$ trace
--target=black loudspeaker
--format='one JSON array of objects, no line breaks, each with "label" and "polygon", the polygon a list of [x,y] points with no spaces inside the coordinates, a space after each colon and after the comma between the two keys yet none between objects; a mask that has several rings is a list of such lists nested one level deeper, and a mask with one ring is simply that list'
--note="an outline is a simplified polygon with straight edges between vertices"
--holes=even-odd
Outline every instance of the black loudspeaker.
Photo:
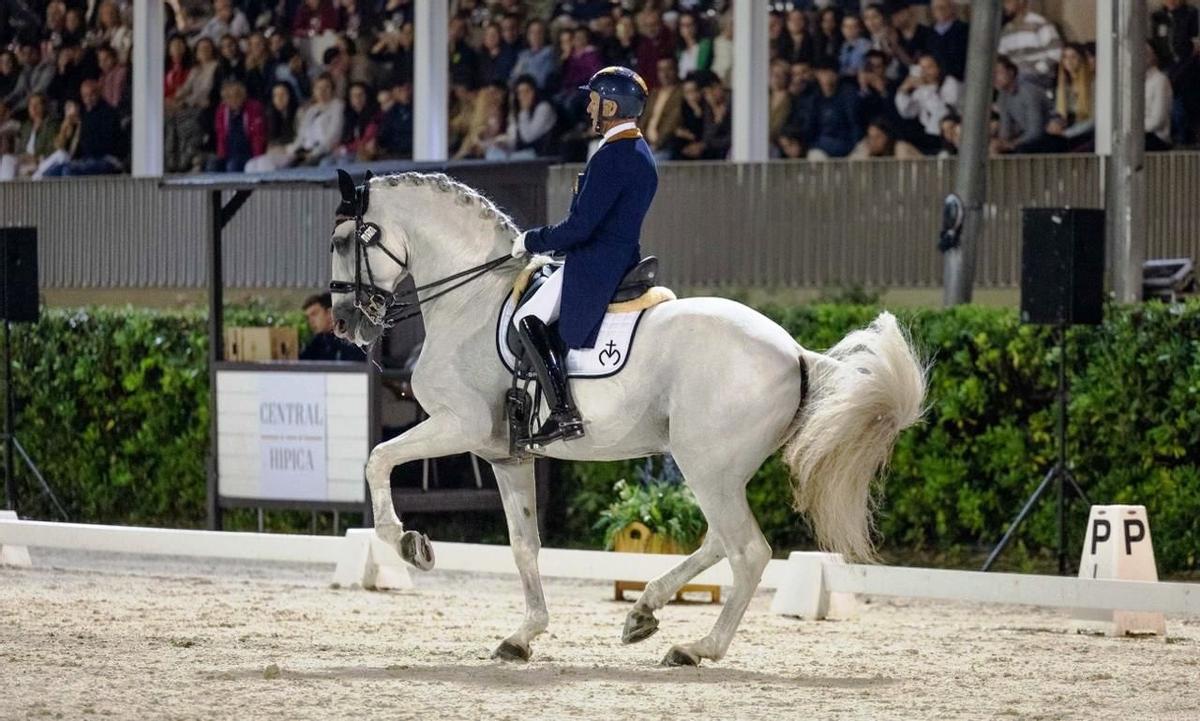
[{"label": "black loudspeaker", "polygon": [[1026,323],[1055,325],[1098,324],[1102,321],[1104,290],[1104,267],[1105,231],[1103,210],[1072,208],[1025,208],[1023,212],[1023,235],[1021,273],[1021,320]]},{"label": "black loudspeaker", "polygon": [[38,320],[39,311],[37,246],[37,228],[23,227],[0,228],[0,314],[0,318],[13,322],[34,322]]}]

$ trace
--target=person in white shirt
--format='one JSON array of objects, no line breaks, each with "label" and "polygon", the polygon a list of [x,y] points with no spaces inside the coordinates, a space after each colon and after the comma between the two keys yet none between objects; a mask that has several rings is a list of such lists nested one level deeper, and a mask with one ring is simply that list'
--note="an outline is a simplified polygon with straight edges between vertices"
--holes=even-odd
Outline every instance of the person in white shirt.
[{"label": "person in white shirt", "polygon": [[321,74],[313,84],[313,99],[297,115],[297,131],[295,140],[282,149],[269,150],[266,154],[251,159],[246,165],[245,172],[267,172],[298,165],[315,165],[338,146],[342,133],[344,118],[344,101],[334,96],[333,79],[327,74]]},{"label": "person in white shirt", "polygon": [[1152,43],[1147,43],[1146,57],[1145,100],[1145,112],[1144,123],[1146,135],[1146,151],[1162,151],[1171,149],[1171,116],[1173,101],[1173,91],[1169,79],[1159,68],[1159,56]]},{"label": "person in white shirt", "polygon": [[514,87],[515,105],[509,116],[505,133],[492,140],[484,156],[491,160],[516,159],[530,159],[536,157],[544,146],[548,135],[554,128],[557,122],[557,117],[551,105],[539,96],[536,80],[529,74],[518,78]]},{"label": "person in white shirt", "polygon": [[928,147],[936,148],[940,144],[941,120],[947,115],[958,110],[962,85],[953,76],[944,76],[937,60],[931,55],[921,55],[914,70],[898,89],[895,100],[897,110],[901,117],[908,119],[918,118],[928,141]]}]

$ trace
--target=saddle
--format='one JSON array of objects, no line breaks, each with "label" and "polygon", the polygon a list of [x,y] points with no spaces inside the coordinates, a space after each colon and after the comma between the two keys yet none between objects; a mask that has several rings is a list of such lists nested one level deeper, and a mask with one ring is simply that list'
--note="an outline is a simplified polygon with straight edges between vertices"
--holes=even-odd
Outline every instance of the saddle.
[{"label": "saddle", "polygon": [[[628,271],[613,296],[599,330],[595,348],[568,350],[560,344],[560,350],[566,359],[567,373],[571,379],[608,377],[620,371],[627,361],[637,327],[645,309],[676,298],[669,289],[653,285],[658,269],[658,259],[650,255]],[[529,453],[521,448],[517,440],[530,438],[539,425],[539,410],[541,406],[541,390],[537,385],[536,375],[527,363],[519,362],[524,349],[511,320],[515,313],[562,264],[545,257],[537,257],[517,276],[510,297],[502,304],[497,327],[497,351],[501,360],[512,374],[512,386],[507,394],[505,403],[510,435],[510,452],[521,458]],[[555,331],[551,337],[562,344]]]}]

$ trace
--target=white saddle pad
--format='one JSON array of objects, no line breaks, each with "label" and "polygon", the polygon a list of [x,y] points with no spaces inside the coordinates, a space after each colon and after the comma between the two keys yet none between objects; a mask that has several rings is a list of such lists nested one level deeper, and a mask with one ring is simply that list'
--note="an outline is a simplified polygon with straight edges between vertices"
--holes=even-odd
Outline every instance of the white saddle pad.
[{"label": "white saddle pad", "polygon": [[[611,376],[619,371],[626,363],[636,331],[645,310],[618,313],[607,313],[602,322],[594,348],[587,349],[573,349],[568,352],[566,363],[569,377],[582,378],[599,378]],[[504,366],[512,373],[517,360],[509,349],[506,339],[515,307],[511,296],[502,306],[497,325],[497,349]]]}]

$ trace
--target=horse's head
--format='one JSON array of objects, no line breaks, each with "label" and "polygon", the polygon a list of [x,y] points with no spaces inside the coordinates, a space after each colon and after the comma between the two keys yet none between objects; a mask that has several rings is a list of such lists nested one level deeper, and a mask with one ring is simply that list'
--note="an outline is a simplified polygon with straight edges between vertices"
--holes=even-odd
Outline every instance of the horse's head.
[{"label": "horse's head", "polygon": [[[338,176],[341,201],[337,209],[331,240],[332,270],[330,287],[333,303],[334,330],[337,336],[360,345],[368,345],[378,339],[384,327],[385,314],[393,302],[395,290],[407,273],[407,243],[404,237],[385,237],[379,210],[370,207],[369,198],[371,175],[369,171],[362,185],[356,187],[349,173],[338,169]],[[394,235],[404,233],[393,223],[388,230]]]}]

